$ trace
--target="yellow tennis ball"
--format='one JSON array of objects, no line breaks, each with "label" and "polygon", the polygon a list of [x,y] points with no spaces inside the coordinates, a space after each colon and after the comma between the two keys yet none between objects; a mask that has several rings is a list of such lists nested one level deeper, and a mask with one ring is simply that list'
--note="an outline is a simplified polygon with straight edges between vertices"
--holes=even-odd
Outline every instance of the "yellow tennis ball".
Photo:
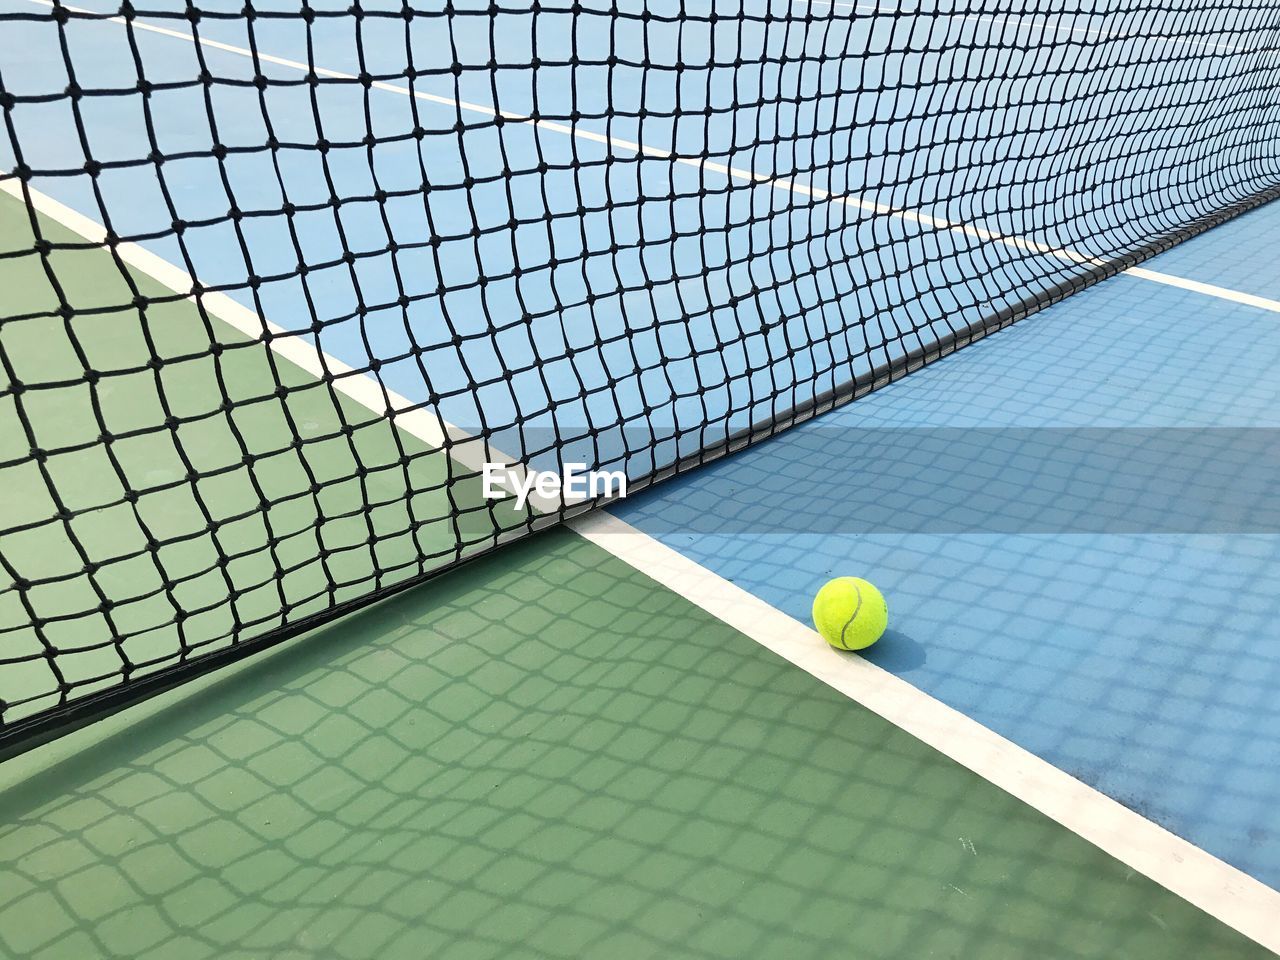
[{"label": "yellow tennis ball", "polygon": [[861,650],[875,643],[883,634],[887,626],[888,616],[887,606],[883,596],[875,586],[863,579],[852,577],[840,577],[830,581],[819,590],[813,602],[812,616],[817,630],[831,646],[844,650]]}]

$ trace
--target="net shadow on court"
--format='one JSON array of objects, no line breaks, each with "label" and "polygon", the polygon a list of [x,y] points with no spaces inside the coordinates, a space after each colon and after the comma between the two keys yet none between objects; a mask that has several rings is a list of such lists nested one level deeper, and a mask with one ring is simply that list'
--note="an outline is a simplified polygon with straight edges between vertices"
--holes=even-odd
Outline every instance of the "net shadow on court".
[{"label": "net shadow on court", "polygon": [[1181,950],[1212,958],[1250,956],[1248,944],[1175,896],[571,534],[557,530],[474,562],[468,576],[441,579],[137,709],[72,735],[60,756],[31,753],[12,762],[0,800],[0,853],[9,865],[0,925],[8,949],[26,957],[224,955],[238,951],[322,951],[337,957],[504,956],[829,956],[855,941],[866,958],[953,953],[982,959],[1018,955],[1162,957]]}]

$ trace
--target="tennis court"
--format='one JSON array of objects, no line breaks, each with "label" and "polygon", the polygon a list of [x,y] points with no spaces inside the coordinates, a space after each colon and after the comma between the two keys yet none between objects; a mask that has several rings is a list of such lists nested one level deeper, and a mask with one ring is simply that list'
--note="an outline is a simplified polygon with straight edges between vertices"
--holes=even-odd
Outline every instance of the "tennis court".
[{"label": "tennis court", "polygon": [[[1280,8],[1271,3],[883,6],[837,3],[440,4],[86,5],[0,0],[0,354],[3,358],[0,535],[0,943],[11,956],[502,956],[1253,957],[1279,951],[1280,515],[1276,497],[1280,284],[1270,251],[1280,230]],[[862,656],[834,652],[807,625],[814,591],[844,573],[872,578],[890,600],[890,632]],[[626,498],[485,497],[481,464],[511,464],[516,480],[577,462],[627,474]]]}]

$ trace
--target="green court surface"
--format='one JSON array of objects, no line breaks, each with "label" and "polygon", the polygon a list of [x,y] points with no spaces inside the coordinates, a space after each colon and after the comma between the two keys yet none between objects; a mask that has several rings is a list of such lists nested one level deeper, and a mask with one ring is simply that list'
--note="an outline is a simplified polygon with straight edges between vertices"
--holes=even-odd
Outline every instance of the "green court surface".
[{"label": "green court surface", "polygon": [[[0,952],[15,957],[650,957],[1244,957],[1264,953],[1224,926],[574,534],[561,529],[477,561],[422,587],[0,766]],[[28,526],[4,545],[33,586],[4,615],[8,630],[36,620],[50,642],[82,648],[52,676],[33,627],[0,695],[31,710],[47,705],[62,681],[85,693],[123,669],[138,673],[275,623],[283,607],[317,608],[395,581],[485,546],[503,520],[442,456],[146,278],[123,271],[104,251],[53,249],[57,275],[76,284],[55,288],[33,257],[2,260],[12,313],[73,309],[72,318],[13,321],[2,332],[12,380],[55,385],[5,396],[5,459],[16,459],[28,441],[46,450],[47,481],[31,460],[5,471],[4,527]],[[0,202],[0,233],[8,250],[34,245],[24,208]],[[40,232],[60,244],[78,238],[45,221]],[[123,310],[137,292],[169,302]],[[353,479],[354,456],[383,466]],[[179,621],[174,644],[174,607],[201,611]],[[84,367],[100,372],[96,391],[83,383]],[[127,634],[122,666],[111,631]],[[128,501],[120,477],[144,494]],[[455,518],[415,527],[415,516]],[[91,545],[92,567],[72,546]]]},{"label": "green court surface", "polygon": [[[1268,955],[1262,948],[567,529],[556,529],[472,561],[419,587],[10,760],[0,766],[0,955],[41,960],[97,958],[714,958],[1243,958]],[[478,481],[432,448],[159,285],[120,266],[103,250],[53,247],[58,287],[33,256],[0,259],[0,287],[13,320],[1,329],[9,385],[0,404],[1,526],[21,589],[5,590],[0,626],[7,633],[1,697],[19,717],[53,705],[62,690],[81,695],[235,641],[464,559],[525,518],[481,499]],[[0,196],[0,250],[30,250],[37,244],[23,206]],[[57,244],[80,243],[70,231],[42,220],[39,233]],[[47,642],[62,649],[56,668],[41,652]],[[164,302],[130,308],[136,295]]]},{"label": "green court surface", "polygon": [[5,863],[0,927],[5,953],[26,957],[766,957],[1248,957],[1266,952],[571,533],[562,529],[513,546],[410,593],[5,764],[0,770],[0,862]]},{"label": "green court surface", "polygon": [[[55,704],[60,683],[80,695],[116,684],[122,671],[134,677],[246,636],[313,613],[453,562],[493,543],[495,530],[523,520],[503,505],[482,500],[478,479],[374,411],[361,406],[155,281],[121,264],[55,222],[40,218],[40,238],[51,243],[48,271],[34,255],[0,258],[0,285],[7,313],[26,316],[0,328],[8,383],[36,385],[3,391],[0,410],[0,509],[5,555],[31,587],[0,593],[7,664],[0,674],[0,699],[9,704],[11,720]],[[24,205],[0,193],[0,251],[28,251],[37,243]],[[46,642],[63,650],[54,669],[42,654]],[[138,295],[152,301],[144,310],[131,305]],[[120,648],[112,642],[113,632],[128,638]],[[97,373],[92,390],[83,371]]]}]

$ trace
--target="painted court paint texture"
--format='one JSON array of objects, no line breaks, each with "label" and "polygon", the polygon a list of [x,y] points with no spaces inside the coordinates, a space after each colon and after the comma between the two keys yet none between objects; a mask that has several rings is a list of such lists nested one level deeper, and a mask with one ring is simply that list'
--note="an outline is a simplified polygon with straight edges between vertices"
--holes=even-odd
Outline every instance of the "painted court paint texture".
[{"label": "painted court paint texture", "polygon": [[855,941],[863,958],[960,955],[975,960],[1028,956],[1232,960],[1270,955],[1183,901],[582,539],[562,530],[511,548],[359,616],[359,630],[332,627],[0,766],[0,944],[12,955],[77,960],[90,953],[142,956],[305,951],[411,960],[433,955],[742,956],[831,957]]}]

